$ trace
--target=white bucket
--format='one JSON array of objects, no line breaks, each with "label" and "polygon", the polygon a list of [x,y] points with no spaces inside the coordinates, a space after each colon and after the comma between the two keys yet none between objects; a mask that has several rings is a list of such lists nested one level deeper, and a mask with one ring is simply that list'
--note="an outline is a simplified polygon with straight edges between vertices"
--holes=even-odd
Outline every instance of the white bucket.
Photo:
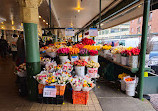
[{"label": "white bucket", "polygon": [[75,66],[75,71],[77,75],[83,77],[85,74],[85,66]]},{"label": "white bucket", "polygon": [[124,91],[126,90],[126,82],[123,80],[121,80],[121,90]]},{"label": "white bucket", "polygon": [[87,68],[87,74],[92,78],[96,78],[98,73],[98,68]]},{"label": "white bucket", "polygon": [[85,61],[88,62],[89,60],[89,56],[80,56],[80,59]]},{"label": "white bucket", "polygon": [[94,55],[96,56],[88,56],[90,57],[90,61],[93,60],[93,61],[98,63],[98,55]]},{"label": "white bucket", "polygon": [[135,96],[135,90],[131,91],[132,90],[127,91],[129,90],[126,90],[126,94],[129,96]]},{"label": "white bucket", "polygon": [[129,91],[130,90],[131,91],[135,90],[135,85],[136,87],[135,82],[131,83],[126,82],[126,90]]},{"label": "white bucket", "polygon": [[65,63],[65,62],[68,58],[68,56],[59,56],[60,61],[61,63]]},{"label": "white bucket", "polygon": [[71,56],[71,61],[72,63],[78,60],[78,56]]},{"label": "white bucket", "polygon": [[121,55],[120,54],[116,54],[116,62],[121,63]]},{"label": "white bucket", "polygon": [[121,56],[121,64],[124,65],[128,65],[128,57]]},{"label": "white bucket", "polygon": [[129,59],[129,66],[132,68],[137,68],[138,66],[138,56],[130,56]]}]

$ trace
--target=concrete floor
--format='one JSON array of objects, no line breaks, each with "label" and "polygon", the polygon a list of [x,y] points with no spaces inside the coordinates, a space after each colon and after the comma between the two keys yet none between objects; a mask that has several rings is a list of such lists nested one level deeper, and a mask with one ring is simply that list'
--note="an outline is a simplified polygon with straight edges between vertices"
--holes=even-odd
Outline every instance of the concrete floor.
[{"label": "concrete floor", "polygon": [[103,80],[98,82],[97,81],[97,86],[95,90],[95,93],[103,110],[104,111],[155,111],[155,110],[150,103],[150,102],[145,99],[144,101],[140,101],[139,99],[127,96],[127,95],[120,91],[118,86],[115,85],[117,84],[111,83]]},{"label": "concrete floor", "polygon": [[143,101],[143,102],[137,99],[130,97],[119,91],[117,87],[113,84],[108,82],[102,81],[97,82],[97,86],[95,90],[95,94],[94,95],[93,90],[90,95],[90,98],[87,105],[74,105],[70,103],[65,102],[65,104],[61,105],[60,105],[40,104],[35,102],[31,102],[26,99],[28,98],[23,98],[18,95],[18,90],[15,82],[16,78],[16,75],[12,72],[14,72],[15,63],[10,59],[1,59],[0,57],[0,89],[1,87],[0,94],[0,111],[48,111],[48,110],[55,111],[72,111],[70,110],[77,111],[83,111],[87,110],[92,111],[102,111],[100,110],[107,111],[155,111],[151,105],[147,100]]}]

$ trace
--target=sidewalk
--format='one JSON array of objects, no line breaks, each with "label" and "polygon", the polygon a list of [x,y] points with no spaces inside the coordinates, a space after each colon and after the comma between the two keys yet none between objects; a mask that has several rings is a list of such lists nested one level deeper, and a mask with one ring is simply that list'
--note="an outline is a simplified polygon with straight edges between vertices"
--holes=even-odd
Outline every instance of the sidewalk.
[{"label": "sidewalk", "polygon": [[136,98],[130,97],[123,93],[119,90],[118,86],[117,86],[113,83],[107,82],[103,80],[102,81],[98,82],[100,81],[97,82],[97,86],[95,90],[95,93],[103,110],[104,111],[155,111],[155,110],[152,106],[149,101],[145,99],[144,101],[140,101],[140,100]]}]

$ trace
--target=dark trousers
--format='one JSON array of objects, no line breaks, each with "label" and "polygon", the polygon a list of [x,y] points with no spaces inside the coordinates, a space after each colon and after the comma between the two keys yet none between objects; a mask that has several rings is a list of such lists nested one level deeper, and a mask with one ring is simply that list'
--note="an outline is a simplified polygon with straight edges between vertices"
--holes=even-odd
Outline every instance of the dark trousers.
[{"label": "dark trousers", "polygon": [[17,59],[17,51],[12,51],[12,57],[13,61],[16,61]]},{"label": "dark trousers", "polygon": [[0,50],[0,55],[2,58],[6,58],[7,50],[8,49],[3,48],[1,49]]}]

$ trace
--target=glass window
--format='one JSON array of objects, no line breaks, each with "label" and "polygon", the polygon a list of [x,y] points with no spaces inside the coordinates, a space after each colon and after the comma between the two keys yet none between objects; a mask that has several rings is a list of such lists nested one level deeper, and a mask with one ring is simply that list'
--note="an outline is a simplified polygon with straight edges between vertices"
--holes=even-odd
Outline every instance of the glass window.
[{"label": "glass window", "polygon": [[149,17],[149,21],[153,20],[152,19],[152,12],[150,12]]},{"label": "glass window", "polygon": [[102,32],[102,35],[104,35],[104,29]]},{"label": "glass window", "polygon": [[109,32],[109,30],[105,30],[105,34],[108,34]]},{"label": "glass window", "polygon": [[118,28],[113,28],[112,30],[111,28],[111,33],[115,33],[120,31],[119,30]]},{"label": "glass window", "polygon": [[137,34],[140,33],[140,27],[138,27],[137,30]]},{"label": "glass window", "polygon": [[141,17],[138,18],[138,23],[141,23]]},{"label": "glass window", "polygon": [[121,31],[129,31],[129,28],[121,28]]},{"label": "glass window", "polygon": [[101,31],[99,31],[99,35],[101,35]]}]

